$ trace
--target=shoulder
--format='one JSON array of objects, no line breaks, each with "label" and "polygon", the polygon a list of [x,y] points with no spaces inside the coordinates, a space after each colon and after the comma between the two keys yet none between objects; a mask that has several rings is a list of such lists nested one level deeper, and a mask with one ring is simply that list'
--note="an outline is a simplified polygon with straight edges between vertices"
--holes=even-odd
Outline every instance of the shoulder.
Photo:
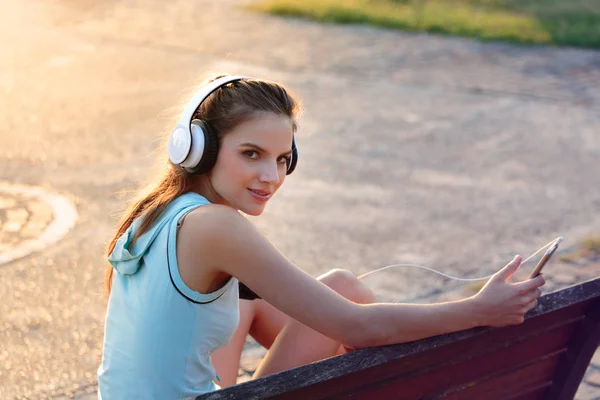
[{"label": "shoulder", "polygon": [[[201,259],[213,269],[222,270],[228,266],[246,265],[249,258],[263,259],[269,255],[276,257],[277,252],[269,241],[249,220],[236,210],[230,207],[212,204],[197,208],[188,215],[180,228],[178,236],[178,243],[184,248],[196,259]],[[237,278],[236,271],[225,271]]]},{"label": "shoulder", "polygon": [[[228,273],[219,275],[224,272],[222,265],[228,262],[233,253],[238,253],[238,232],[244,229],[244,225],[251,225],[240,213],[230,207],[220,205],[208,204],[194,209],[181,219],[177,234],[177,258],[180,275],[187,286],[200,293],[210,293],[217,289],[213,286],[216,281],[224,281],[232,274]],[[241,258],[242,254],[237,254],[237,258]]]},{"label": "shoulder", "polygon": [[213,204],[209,204],[199,207],[197,207],[186,216],[186,221],[192,221],[193,226],[209,226],[214,228],[229,224],[239,224],[241,223],[246,224],[250,222],[240,213],[234,209],[225,205]]},{"label": "shoulder", "polygon": [[185,217],[185,221],[179,231],[185,235],[190,235],[194,238],[209,243],[215,241],[219,241],[225,237],[231,240],[243,234],[248,234],[254,230],[252,224],[244,216],[234,209],[228,206],[213,204],[209,204],[195,209]]}]

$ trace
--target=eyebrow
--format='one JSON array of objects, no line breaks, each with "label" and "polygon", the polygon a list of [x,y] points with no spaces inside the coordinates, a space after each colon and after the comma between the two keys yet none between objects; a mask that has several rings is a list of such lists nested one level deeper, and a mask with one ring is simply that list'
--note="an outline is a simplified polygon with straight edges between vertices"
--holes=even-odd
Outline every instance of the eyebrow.
[{"label": "eyebrow", "polygon": [[[269,154],[268,153],[268,151],[261,147],[257,145],[252,143],[247,142],[239,145],[239,147],[250,147],[255,149],[261,152]],[[282,156],[287,156],[291,155],[292,151],[290,148],[290,150],[279,155]]]}]

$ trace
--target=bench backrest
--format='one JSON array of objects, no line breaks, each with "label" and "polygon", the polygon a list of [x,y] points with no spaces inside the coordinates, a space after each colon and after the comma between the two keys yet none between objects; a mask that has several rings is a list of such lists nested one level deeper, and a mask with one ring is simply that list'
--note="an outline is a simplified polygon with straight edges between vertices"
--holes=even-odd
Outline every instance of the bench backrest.
[{"label": "bench backrest", "polygon": [[387,399],[545,399],[560,400],[573,398],[594,353],[600,342],[600,278],[540,297],[539,306],[528,314],[524,324],[500,328],[477,328],[403,344],[359,350],[230,387],[196,398],[205,400],[228,399]]}]

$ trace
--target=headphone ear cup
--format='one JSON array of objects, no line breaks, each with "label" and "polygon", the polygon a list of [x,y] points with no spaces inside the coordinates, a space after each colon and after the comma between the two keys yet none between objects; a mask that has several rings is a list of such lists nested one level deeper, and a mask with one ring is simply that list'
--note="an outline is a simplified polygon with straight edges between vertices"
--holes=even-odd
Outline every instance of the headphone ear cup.
[{"label": "headphone ear cup", "polygon": [[287,168],[286,175],[289,175],[295,170],[298,158],[298,150],[296,145],[295,138],[293,138],[292,149],[292,154],[291,154],[289,162],[287,164]]},{"label": "headphone ear cup", "polygon": [[197,137],[197,138],[204,141],[203,151],[199,160],[189,165],[184,166],[187,172],[194,174],[202,174],[210,171],[216,162],[218,152],[219,148],[218,137],[205,121],[195,119],[191,121],[190,128],[192,135],[192,141]]}]

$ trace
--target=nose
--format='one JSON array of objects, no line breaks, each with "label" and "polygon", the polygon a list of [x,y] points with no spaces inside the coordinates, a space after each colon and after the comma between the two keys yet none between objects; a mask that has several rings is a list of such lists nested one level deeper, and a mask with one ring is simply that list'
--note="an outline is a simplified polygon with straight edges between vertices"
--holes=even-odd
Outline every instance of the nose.
[{"label": "nose", "polygon": [[267,161],[269,162],[264,162],[261,168],[259,179],[262,182],[271,184],[275,184],[280,181],[280,177],[279,164],[275,161]]}]

